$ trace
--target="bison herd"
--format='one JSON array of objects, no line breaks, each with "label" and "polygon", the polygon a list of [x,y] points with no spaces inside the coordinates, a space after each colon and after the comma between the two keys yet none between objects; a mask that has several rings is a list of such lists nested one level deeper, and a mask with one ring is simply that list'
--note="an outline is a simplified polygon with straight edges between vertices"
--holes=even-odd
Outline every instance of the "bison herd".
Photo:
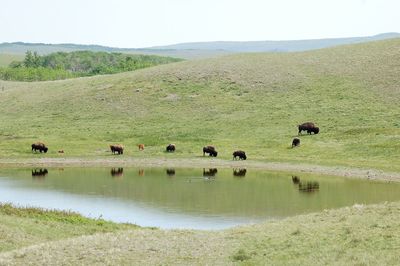
[{"label": "bison herd", "polygon": [[[298,135],[301,135],[303,131],[306,131],[308,135],[315,134],[319,134],[319,128],[312,122],[305,122],[305,123],[298,125]],[[36,151],[47,153],[48,149],[44,143],[40,142],[36,142],[31,145],[32,153],[33,151],[38,152]],[[203,157],[206,153],[211,157],[217,157],[218,153],[214,146],[209,145],[203,147]],[[117,155],[123,154],[124,146],[120,144],[109,145],[112,154],[119,154]],[[240,160],[246,160],[247,158],[246,153],[242,150],[238,150],[233,152],[232,157],[233,155],[233,160],[239,159]],[[170,153],[175,152],[176,148],[176,144],[168,144],[166,147],[166,152]],[[292,148],[300,146],[300,139],[296,137],[292,141]],[[140,151],[144,151],[144,144],[139,144],[138,147]],[[59,150],[58,153],[64,153],[64,150]]]}]

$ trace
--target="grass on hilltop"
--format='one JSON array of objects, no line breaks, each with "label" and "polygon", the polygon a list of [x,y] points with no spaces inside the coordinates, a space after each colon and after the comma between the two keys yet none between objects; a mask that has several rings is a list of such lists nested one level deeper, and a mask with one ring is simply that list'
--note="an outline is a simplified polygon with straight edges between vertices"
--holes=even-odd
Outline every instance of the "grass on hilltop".
[{"label": "grass on hilltop", "polygon": [[[389,40],[299,53],[262,53],[234,55],[212,59],[174,63],[133,72],[52,82],[0,82],[0,101],[0,158],[78,157],[93,158],[112,158],[107,145],[120,142],[127,147],[123,156],[146,157],[172,157],[182,158],[202,156],[202,146],[209,144],[216,145],[220,158],[231,159],[232,150],[242,149],[247,152],[248,160],[255,160],[373,168],[392,171],[400,171],[400,129],[399,81],[397,67],[400,63],[400,39]],[[301,136],[301,147],[294,149],[289,148],[293,137],[297,135],[297,124],[311,120],[321,128],[320,135]],[[50,147],[49,154],[31,154],[30,144],[36,141],[43,141]],[[168,143],[175,143],[178,150],[173,154],[167,154],[163,151]],[[144,152],[137,151],[137,143],[144,143],[146,147]],[[61,148],[66,152],[63,156],[56,153]]]}]

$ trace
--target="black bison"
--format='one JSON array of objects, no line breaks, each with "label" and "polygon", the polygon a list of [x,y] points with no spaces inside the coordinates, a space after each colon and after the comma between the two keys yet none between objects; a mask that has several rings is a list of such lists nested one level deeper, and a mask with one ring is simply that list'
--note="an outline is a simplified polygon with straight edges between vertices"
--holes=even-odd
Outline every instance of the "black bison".
[{"label": "black bison", "polygon": [[313,134],[318,134],[319,132],[319,128],[315,126],[316,125],[312,122],[307,122],[300,125],[298,125],[298,134],[300,135],[302,131],[307,131],[308,134],[315,133]]},{"label": "black bison", "polygon": [[166,169],[166,174],[170,177],[175,176],[175,169],[171,168],[167,168],[169,169]]},{"label": "black bison", "polygon": [[117,153],[119,154],[123,154],[124,147],[122,145],[118,144],[119,145],[110,145],[110,148],[113,154]]},{"label": "black bison", "polygon": [[217,157],[218,153],[215,149],[215,147],[213,146],[207,146],[203,147],[203,155],[204,157],[206,152],[207,153],[210,155],[208,156]]},{"label": "black bison", "polygon": [[237,157],[241,160],[246,160],[247,158],[247,157],[244,151],[238,150],[239,151],[234,151],[233,154],[233,159],[234,161]]},{"label": "black bison", "polygon": [[48,174],[48,170],[46,169],[33,169],[32,172],[32,177],[36,178],[37,177],[44,177]]},{"label": "black bison", "polygon": [[114,177],[119,177],[123,176],[123,168],[119,168],[115,169],[117,168],[112,168],[111,171],[111,176]]},{"label": "black bison", "polygon": [[244,177],[246,174],[247,170],[245,168],[242,168],[238,169],[233,169],[233,176],[240,177]]},{"label": "black bison", "polygon": [[174,152],[176,148],[175,144],[170,144],[166,147],[166,151],[169,152]]},{"label": "black bison", "polygon": [[35,151],[39,150],[41,154],[43,152],[46,153],[47,153],[48,149],[45,144],[41,142],[36,142],[38,143],[35,143],[31,145],[32,151],[33,153],[33,151],[37,152]]},{"label": "black bison", "polygon": [[203,168],[203,177],[213,177],[217,174],[218,170],[215,168],[208,169],[207,172],[205,168]]},{"label": "black bison", "polygon": [[292,141],[292,148],[300,146],[300,139],[298,138],[294,138]]}]

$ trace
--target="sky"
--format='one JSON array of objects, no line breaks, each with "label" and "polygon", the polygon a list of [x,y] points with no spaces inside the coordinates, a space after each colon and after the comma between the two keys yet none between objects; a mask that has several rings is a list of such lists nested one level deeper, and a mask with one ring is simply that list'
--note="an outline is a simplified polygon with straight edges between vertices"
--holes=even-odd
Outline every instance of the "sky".
[{"label": "sky", "polygon": [[265,0],[132,0],[0,0],[0,43],[21,41],[26,42],[94,44],[116,47],[137,48],[188,42],[221,41],[291,40],[345,37],[368,36],[386,32],[400,32],[400,0]]}]

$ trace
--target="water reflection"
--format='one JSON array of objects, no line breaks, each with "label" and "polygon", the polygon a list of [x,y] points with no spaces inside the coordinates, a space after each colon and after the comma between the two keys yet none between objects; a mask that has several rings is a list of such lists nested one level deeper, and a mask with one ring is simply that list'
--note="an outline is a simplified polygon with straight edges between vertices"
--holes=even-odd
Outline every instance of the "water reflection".
[{"label": "water reflection", "polygon": [[233,169],[233,175],[237,177],[245,177],[246,175],[247,170],[244,168],[235,169],[237,168]]},{"label": "water reflection", "polygon": [[[371,182],[367,180],[344,178],[302,173],[305,177],[272,171],[234,169],[214,168],[180,169],[168,168],[145,168],[119,167],[95,168],[73,168],[69,167],[64,170],[56,168],[41,169],[37,168],[8,169],[0,168],[0,202],[9,202],[17,205],[76,211],[90,217],[100,217],[119,222],[131,222],[143,226],[155,226],[165,228],[187,228],[210,229],[225,228],[241,224],[282,218],[295,215],[358,204],[374,204],[386,201],[400,201],[400,183]],[[123,178],[111,178],[113,174],[117,176],[123,173]],[[173,176],[173,183],[171,178],[166,176]],[[140,176],[145,174],[145,178]]]},{"label": "water reflection", "polygon": [[307,181],[309,182],[301,183],[300,181],[299,186],[299,191],[302,192],[315,192],[319,190],[319,183],[315,181]]},{"label": "water reflection", "polygon": [[308,181],[302,182],[298,176],[292,176],[292,180],[293,184],[297,185],[300,192],[315,192],[319,190],[319,182],[315,181]]},{"label": "water reflection", "polygon": [[167,176],[171,177],[174,176],[175,176],[175,169],[171,168],[167,168],[169,169],[166,169],[166,172]]},{"label": "water reflection", "polygon": [[215,177],[215,175],[216,175],[218,171],[217,168],[211,168],[207,170],[204,167],[203,169],[203,177]]},{"label": "water reflection", "polygon": [[41,169],[32,169],[32,178],[37,179],[42,179],[48,174],[48,170],[44,168],[45,169],[39,168]]},{"label": "water reflection", "polygon": [[112,168],[111,171],[111,176],[114,177],[119,177],[123,176],[123,168]]},{"label": "water reflection", "polygon": [[297,176],[292,176],[292,180],[293,184],[297,184],[296,185],[300,183],[300,178]]}]

